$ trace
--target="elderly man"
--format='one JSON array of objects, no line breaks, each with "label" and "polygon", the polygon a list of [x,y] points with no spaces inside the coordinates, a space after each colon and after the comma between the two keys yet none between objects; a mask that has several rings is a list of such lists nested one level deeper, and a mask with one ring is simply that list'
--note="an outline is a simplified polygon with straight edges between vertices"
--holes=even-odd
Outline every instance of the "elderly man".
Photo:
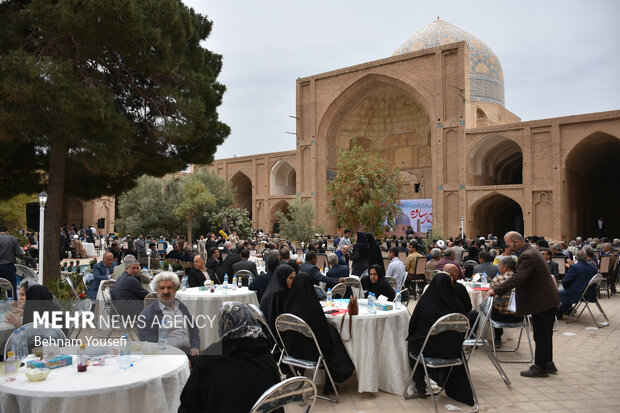
[{"label": "elderly man", "polygon": [[582,249],[576,253],[576,262],[571,266],[562,280],[563,290],[559,292],[561,303],[557,311],[557,316],[560,320],[566,311],[567,312],[572,304],[577,303],[588,283],[597,272],[595,268],[587,263],[587,255]]},{"label": "elderly man", "polygon": [[338,279],[332,279],[322,275],[319,269],[316,265],[317,261],[318,261],[316,251],[311,250],[306,253],[305,260],[300,266],[300,272],[304,272],[310,275],[314,281],[314,285],[319,285],[319,282],[323,282],[327,284],[328,287],[332,287],[338,283]]},{"label": "elderly man", "polygon": [[338,263],[341,264],[346,265],[348,268],[349,264],[350,254],[349,255],[350,245],[343,245],[340,249],[336,250],[335,254],[337,255],[338,259]]},{"label": "elderly man", "polygon": [[122,314],[131,315],[138,315],[144,299],[149,292],[143,286],[139,279],[140,267],[138,260],[131,256],[127,256],[124,261],[125,263],[125,270],[117,280],[111,292],[112,299],[117,302],[117,308]]},{"label": "elderly man", "polygon": [[396,280],[397,284],[397,289],[402,289],[407,275],[404,264],[398,257],[399,251],[397,247],[391,247],[388,251],[388,257],[390,260],[388,267],[386,271],[386,277],[392,277]]},{"label": "elderly man", "polygon": [[112,278],[113,271],[116,265],[116,263],[114,259],[114,255],[110,252],[105,252],[101,261],[93,266],[93,275],[94,281],[90,285],[87,290],[88,297],[92,300],[96,300],[97,295],[98,291],[101,281],[108,280]]},{"label": "elderly man", "polygon": [[557,369],[553,361],[553,326],[557,309],[560,303],[557,286],[550,274],[548,266],[541,254],[536,249],[525,242],[521,234],[512,230],[505,235],[504,240],[508,248],[518,256],[518,262],[513,276],[498,286],[488,291],[489,296],[497,295],[502,296],[516,286],[516,314],[522,316],[531,314],[533,334],[536,345],[535,356],[535,364],[528,369],[519,373],[525,377],[548,377],[549,373],[556,373]]},{"label": "elderly man", "polygon": [[345,277],[349,277],[349,268],[347,265],[339,263],[338,256],[334,253],[328,253],[327,258],[328,262],[331,268],[326,275],[328,278],[332,278],[337,279],[341,282],[343,282]]},{"label": "elderly man", "polygon": [[160,323],[164,322],[167,330],[167,341],[169,345],[180,349],[190,356],[198,356],[200,347],[200,340],[199,331],[192,316],[185,305],[174,297],[179,284],[179,280],[176,274],[169,272],[160,272],[153,280],[157,295],[157,300],[141,311],[138,324],[138,334],[141,341],[158,342]]},{"label": "elderly man", "polygon": [[[514,312],[507,310],[511,293],[509,292],[501,296],[497,296],[494,301],[494,305],[492,310],[491,317],[493,320],[501,322],[515,322],[523,320],[523,316],[517,316]],[[511,256],[506,256],[501,258],[498,264],[499,275],[493,278],[490,284],[490,288],[492,289],[500,285],[511,278],[516,268],[516,260]],[[495,328],[494,333],[496,346],[501,346],[501,338],[503,334],[503,329],[499,328]],[[547,251],[550,257],[550,252],[547,248]]]},{"label": "elderly man", "polygon": [[438,248],[432,248],[430,252],[430,259],[427,261],[426,266],[426,270],[430,270],[432,271],[436,270],[437,264],[439,263],[441,254],[441,250]]},{"label": "elderly man", "polygon": [[457,266],[459,273],[459,279],[463,279],[465,278],[464,274],[462,270],[455,260],[455,252],[453,248],[448,248],[444,250],[443,257],[437,264],[435,269],[440,270],[444,269],[445,265],[450,264]]},{"label": "elderly man", "polygon": [[210,272],[205,265],[205,261],[203,257],[199,255],[195,255],[193,259],[193,268],[191,268],[186,271],[188,278],[188,287],[200,287],[204,285],[205,281],[210,280],[219,285],[215,272]]},{"label": "elderly man", "polygon": [[466,287],[462,284],[457,282],[460,275],[458,266],[454,264],[446,264],[443,270],[451,276],[453,283],[453,289],[456,295],[462,303],[466,314],[472,326],[478,314],[477,311],[473,310],[472,302]]}]

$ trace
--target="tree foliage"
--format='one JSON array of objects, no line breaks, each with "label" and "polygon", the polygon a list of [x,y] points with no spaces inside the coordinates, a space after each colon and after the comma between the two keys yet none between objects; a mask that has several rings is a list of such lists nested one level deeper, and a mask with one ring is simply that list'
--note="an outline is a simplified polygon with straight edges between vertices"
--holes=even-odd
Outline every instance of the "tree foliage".
[{"label": "tree foliage", "polygon": [[211,162],[216,148],[229,133],[229,127],[218,120],[217,108],[221,103],[225,87],[216,81],[221,69],[221,57],[200,46],[211,31],[212,23],[177,0],[57,0],[4,0],[0,5],[0,138],[4,150],[0,154],[0,198],[6,199],[20,192],[37,193],[45,186],[49,195],[45,234],[45,276],[58,277],[58,231],[63,197],[68,194],[88,200],[103,195],[117,195],[133,187],[137,178],[145,174],[159,177],[185,168],[188,163],[207,164]]},{"label": "tree foliage", "polygon": [[183,195],[181,201],[173,211],[176,216],[182,218],[186,218],[187,222],[188,240],[192,241],[192,224],[193,216],[197,214],[203,209],[214,207],[216,203],[214,195],[210,192],[202,181],[198,177],[190,176],[183,180]]},{"label": "tree foliage", "polygon": [[280,225],[280,234],[289,240],[301,242],[309,242],[315,233],[322,233],[322,229],[314,227],[315,213],[313,204],[309,201],[302,202],[298,197],[288,207],[288,214],[283,213],[283,211],[277,211],[276,215]]},{"label": "tree foliage", "polygon": [[384,232],[395,225],[396,218],[400,210],[398,206],[398,196],[401,179],[398,170],[385,161],[365,152],[360,146],[355,145],[349,150],[340,150],[338,161],[338,173],[336,178],[328,184],[330,214],[336,216],[338,225],[353,229],[361,227],[378,237],[383,236]]},{"label": "tree foliage", "polygon": [[0,202],[0,223],[4,223],[8,228],[15,227],[26,228],[26,204],[33,202],[38,202],[38,196],[35,194],[19,194],[5,201]]},{"label": "tree foliage", "polygon": [[231,231],[236,230],[241,239],[247,238],[252,235],[252,222],[249,217],[249,212],[243,208],[233,208],[225,207],[227,208],[216,209],[202,213],[207,220],[210,230],[217,233],[222,227],[222,222],[227,215],[230,216],[229,224],[230,223]]}]

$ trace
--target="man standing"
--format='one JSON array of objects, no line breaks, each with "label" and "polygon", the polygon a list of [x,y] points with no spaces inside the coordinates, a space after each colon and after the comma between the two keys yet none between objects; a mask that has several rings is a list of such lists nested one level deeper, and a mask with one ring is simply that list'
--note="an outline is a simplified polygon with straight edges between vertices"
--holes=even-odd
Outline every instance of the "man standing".
[{"label": "man standing", "polygon": [[402,289],[407,273],[404,265],[398,257],[399,251],[397,247],[391,247],[388,252],[388,256],[390,260],[386,273],[386,277],[392,277],[396,279],[397,285],[397,289]]},{"label": "man standing", "polygon": [[160,325],[160,321],[165,320],[169,345],[183,350],[188,356],[198,356],[200,347],[200,339],[198,327],[193,321],[193,317],[185,305],[174,297],[179,284],[177,275],[170,272],[161,272],[153,278],[157,296],[157,300],[141,311],[138,326],[138,334],[141,341],[158,342]]},{"label": "man standing", "polygon": [[515,271],[512,277],[493,289],[488,290],[489,297],[495,295],[502,296],[516,286],[516,315],[524,316],[531,313],[534,340],[536,344],[535,357],[535,364],[528,369],[519,373],[525,377],[548,377],[549,373],[556,373],[557,369],[553,362],[553,326],[557,309],[560,303],[557,287],[550,274],[548,266],[541,254],[533,247],[526,243],[521,235],[514,230],[505,235],[504,240],[508,248],[517,255],[518,259]]},{"label": "man standing", "polygon": [[351,245],[351,243],[350,238],[352,233],[351,230],[345,228],[344,235],[339,241],[338,248],[339,250],[343,248],[342,247],[346,245],[350,247]]},{"label": "man standing", "polygon": [[138,258],[144,257],[146,253],[146,249],[144,239],[144,237],[141,233],[135,241],[135,248],[137,255]]},{"label": "man standing", "polygon": [[0,277],[7,279],[13,285],[12,297],[16,299],[16,267],[15,269],[16,256],[24,255],[24,253],[17,238],[8,234],[8,229],[5,225],[0,225]]},{"label": "man standing", "polygon": [[114,255],[110,252],[105,252],[101,261],[93,266],[93,274],[94,280],[88,288],[87,291],[88,297],[94,302],[96,299],[98,291],[101,281],[107,280],[111,279],[111,276],[116,265],[116,263],[114,259]]},{"label": "man standing", "polygon": [[595,268],[587,263],[587,255],[582,249],[576,253],[576,263],[570,266],[569,270],[562,280],[563,290],[559,292],[561,303],[557,311],[557,316],[560,320],[566,311],[570,308],[571,304],[577,303],[588,283],[597,272]]}]

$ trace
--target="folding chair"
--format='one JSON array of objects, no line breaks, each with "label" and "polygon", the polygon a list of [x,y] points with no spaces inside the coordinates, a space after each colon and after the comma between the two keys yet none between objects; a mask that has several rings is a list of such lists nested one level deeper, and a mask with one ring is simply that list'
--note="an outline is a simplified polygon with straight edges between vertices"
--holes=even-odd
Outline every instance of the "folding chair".
[{"label": "folding chair", "polygon": [[[285,313],[277,317],[275,324],[277,333],[283,348],[278,365],[284,364],[288,365],[292,372],[296,374],[293,367],[314,370],[312,381],[316,383],[316,377],[321,367],[323,366],[327,377],[330,381],[335,394],[335,399],[333,399],[320,395],[318,397],[337,403],[339,400],[339,394],[321,349],[312,330],[308,324],[300,318],[292,314]],[[303,335],[313,341],[318,352],[319,356],[316,361],[303,359],[290,356],[285,343],[282,338],[281,332],[292,331]]]},{"label": "folding chair", "polygon": [[558,282],[562,280],[562,279],[566,274],[566,257],[552,257],[551,260],[556,263],[558,264],[558,278]]},{"label": "folding chair", "polygon": [[340,296],[337,298],[343,298],[346,292],[346,285],[343,283],[337,283],[331,290],[333,299],[334,297],[335,299],[337,294]]},{"label": "folding chair", "polygon": [[249,278],[250,276],[254,276],[252,272],[248,270],[239,270],[233,275],[238,278],[242,278],[242,285],[247,286],[248,286]]},{"label": "folding chair", "polygon": [[417,299],[418,290],[420,289],[420,285],[424,286],[427,282],[425,275],[426,271],[426,267],[427,257],[417,257],[416,259],[414,276],[413,283],[413,292],[414,300]]},{"label": "folding chair", "polygon": [[291,404],[295,404],[304,408],[303,412],[308,413],[312,408],[317,396],[317,390],[315,384],[306,377],[292,377],[272,386],[263,393],[253,407],[250,413],[268,413]]},{"label": "folding chair", "polygon": [[65,282],[69,285],[74,295],[75,299],[75,300],[79,300],[79,296],[75,288],[72,280],[70,277],[70,275],[65,275],[64,278]]},{"label": "folding chair", "polygon": [[[593,320],[599,328],[602,328],[610,325],[609,321],[596,296],[596,292],[602,279],[602,275],[599,273],[594,276],[589,282],[582,294],[580,299],[575,306],[567,318],[566,323],[574,322],[578,320],[585,309],[587,308],[590,313]],[[590,308],[589,304],[595,304],[605,320],[604,322],[598,322],[594,316]],[[571,319],[582,304],[583,304],[583,307],[575,319]],[[589,289],[592,293],[587,294]]]},{"label": "folding chair", "polygon": [[[399,250],[398,257],[404,265],[406,262],[406,261],[408,253],[405,251],[400,251]],[[386,268],[387,270],[387,267]]]},{"label": "folding chair", "polygon": [[464,340],[463,345],[464,349],[472,348],[471,349],[467,357],[468,363],[476,349],[481,346],[484,351],[493,365],[499,373],[506,385],[510,387],[511,383],[507,375],[501,366],[494,354],[491,346],[488,340],[484,338],[486,329],[489,325],[489,321],[491,313],[493,307],[494,297],[488,297],[481,305],[478,315],[471,329],[468,337]]},{"label": "folding chair", "polygon": [[280,344],[271,330],[267,322],[263,313],[257,305],[251,303],[247,305],[252,313],[260,324],[262,325],[264,330],[266,330],[274,344],[271,351],[271,354],[276,354],[277,352],[281,353]]},{"label": "folding chair", "polygon": [[[410,375],[403,395],[405,399],[411,399],[413,396],[408,395],[408,388],[418,364],[421,364],[424,370],[427,388],[430,392],[434,405],[436,413],[438,412],[435,396],[443,391],[448,380],[453,367],[462,365],[465,369],[468,380],[470,384],[475,405],[474,409],[471,413],[477,412],[479,407],[477,396],[472,382],[467,363],[467,359],[462,350],[458,357],[448,359],[433,357],[425,357],[424,352],[430,337],[443,333],[452,331],[465,334],[469,331],[469,321],[465,315],[458,313],[452,313],[439,318],[433,325],[428,333],[418,356],[409,352],[409,356],[416,361]],[[450,370],[446,376],[445,381],[435,393],[432,389],[430,379],[428,372],[428,368],[445,368],[450,366]]]},{"label": "folding chair", "polygon": [[[66,339],[66,336],[61,328],[56,328],[39,326],[35,328],[32,322],[23,325],[24,331],[19,333],[19,338],[23,337],[22,333],[25,334],[28,339],[28,346],[30,350],[37,336],[43,340],[48,338],[56,340],[60,340],[60,343],[64,343]],[[7,357],[7,353],[14,345],[14,333],[11,334],[5,344],[4,349],[4,361]]]},{"label": "folding chair", "polygon": [[607,298],[610,298],[610,295],[612,295],[614,279],[614,275],[612,271],[611,264],[611,256],[607,255],[600,258],[599,272],[602,277],[599,287],[598,292],[600,297],[600,290],[606,290],[607,294]]},{"label": "folding chair", "polygon": [[326,254],[318,253],[317,254],[317,261],[316,266],[321,270],[326,267],[329,269],[331,269],[331,267],[329,265]]},{"label": "folding chair", "polygon": [[326,298],[326,294],[324,290],[319,286],[318,285],[314,285],[314,288],[318,298],[320,299],[318,300],[325,300]]},{"label": "folding chair", "polygon": [[157,293],[155,292],[151,292],[145,296],[144,301],[144,305],[145,309],[147,307],[157,300]]},{"label": "folding chair", "polygon": [[[520,359],[521,360],[506,359],[502,360],[498,359],[499,362],[512,363],[531,363],[534,359],[534,355],[531,343],[531,339],[529,334],[530,316],[522,318],[524,319],[517,322],[502,322],[491,319],[490,318],[492,343],[494,356],[495,355],[497,359],[497,352],[517,352],[520,346],[524,328],[525,330],[525,334],[527,338],[530,352],[530,360]],[[520,332],[516,347],[513,349],[507,349],[497,350],[495,343],[494,328],[500,328],[504,329],[511,328],[519,328]]]},{"label": "folding chair", "polygon": [[383,257],[384,268],[387,270],[388,267],[391,260],[387,257]]}]

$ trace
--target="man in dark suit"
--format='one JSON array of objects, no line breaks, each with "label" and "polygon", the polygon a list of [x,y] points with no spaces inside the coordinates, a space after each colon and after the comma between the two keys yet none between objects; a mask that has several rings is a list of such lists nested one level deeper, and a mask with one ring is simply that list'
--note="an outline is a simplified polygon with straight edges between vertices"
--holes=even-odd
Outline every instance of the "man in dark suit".
[{"label": "man in dark suit", "polygon": [[512,277],[493,289],[488,290],[488,296],[502,296],[513,288],[516,288],[516,315],[532,315],[532,324],[534,339],[536,344],[535,357],[535,364],[528,369],[519,373],[525,377],[548,377],[549,373],[556,373],[557,369],[553,362],[553,326],[557,309],[560,303],[557,286],[550,274],[549,268],[542,255],[533,247],[526,243],[521,235],[514,230],[506,234],[504,238],[506,245],[518,258],[517,266]]},{"label": "man in dark suit", "polygon": [[88,297],[94,302],[96,299],[98,291],[101,281],[108,280],[113,272],[116,263],[114,259],[114,255],[110,252],[105,252],[101,261],[93,266],[93,276],[94,280],[90,285],[87,290]]},{"label": "man in dark suit", "polygon": [[339,263],[338,257],[335,253],[331,253],[326,256],[331,269],[326,273],[326,277],[330,279],[337,280],[339,282],[343,282],[345,277],[349,277],[349,266]]},{"label": "man in dark suit", "polygon": [[140,265],[138,260],[130,256],[125,258],[125,270],[117,280],[111,292],[112,299],[117,302],[116,307],[122,314],[129,315],[138,315],[144,307],[143,302],[144,298],[148,295],[148,291],[143,286],[139,279]]},{"label": "man in dark suit", "polygon": [[316,265],[317,261],[317,255],[315,251],[311,250],[306,253],[305,262],[300,265],[300,272],[304,272],[311,276],[314,281],[314,285],[319,285],[319,282],[323,282],[327,284],[327,287],[332,287],[338,283],[338,280],[328,279],[326,276],[322,275],[319,269]]},{"label": "man in dark suit", "polygon": [[249,261],[250,251],[244,248],[240,252],[240,260],[232,265],[233,273],[234,274],[241,270],[247,270],[252,272],[254,278],[258,277],[257,268],[255,262]]},{"label": "man in dark suit", "polygon": [[544,258],[547,263],[550,273],[553,275],[557,282],[558,280],[559,282],[559,267],[558,263],[552,261],[551,258],[551,251],[547,248],[541,248],[540,251],[542,254]]},{"label": "man in dark suit", "polygon": [[249,290],[256,291],[258,300],[260,301],[276,269],[280,264],[280,260],[276,257],[272,257],[267,260],[266,267],[267,273],[263,273],[256,277],[252,283],[248,286]]},{"label": "man in dark suit", "polygon": [[571,305],[578,302],[582,294],[588,283],[597,272],[597,270],[591,265],[587,263],[587,255],[583,250],[579,250],[576,255],[576,263],[570,266],[569,270],[562,280],[563,290],[559,292],[561,303],[557,311],[558,320],[562,318],[563,314],[567,312]]},{"label": "man in dark suit", "polygon": [[[223,281],[225,275],[228,275],[228,281],[231,283],[234,272],[233,268],[233,264],[238,263],[241,259],[239,252],[239,248],[233,248],[235,249],[230,249],[228,254],[225,260],[221,263],[218,271],[218,275],[219,279]],[[237,247],[242,247],[242,243],[241,245]]]},{"label": "man in dark suit", "polygon": [[478,259],[480,264],[475,266],[473,270],[473,274],[482,273],[486,273],[487,277],[489,281],[498,273],[498,267],[492,263],[493,259],[490,253],[486,251],[480,251],[478,257]]},{"label": "man in dark suit", "polygon": [[219,268],[220,262],[219,260],[220,256],[220,252],[218,248],[216,247],[212,247],[208,249],[208,258],[206,262],[206,268],[217,273]]},{"label": "man in dark suit", "polygon": [[280,264],[285,264],[290,266],[294,269],[296,273],[300,273],[300,268],[298,263],[294,260],[290,260],[290,250],[286,247],[282,247],[279,252],[280,260]]}]

